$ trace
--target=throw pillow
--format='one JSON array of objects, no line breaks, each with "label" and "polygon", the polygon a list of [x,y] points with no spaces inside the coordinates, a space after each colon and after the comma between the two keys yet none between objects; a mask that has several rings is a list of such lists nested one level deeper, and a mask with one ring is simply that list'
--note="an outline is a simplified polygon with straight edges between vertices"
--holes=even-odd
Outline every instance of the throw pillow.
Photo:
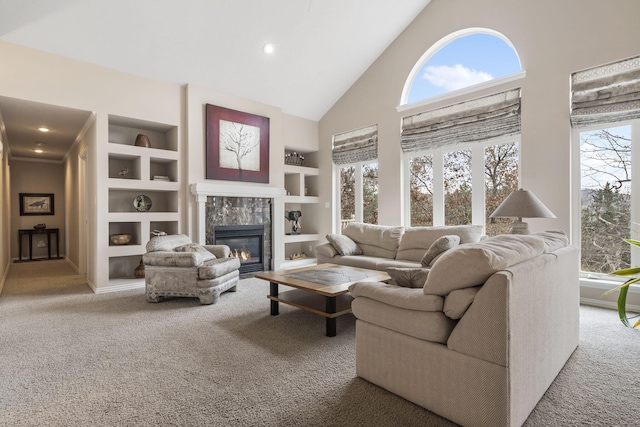
[{"label": "throw pillow", "polygon": [[460,244],[460,237],[457,235],[446,235],[440,237],[433,242],[425,253],[420,263],[425,267],[429,267],[437,256],[454,247]]},{"label": "throw pillow", "polygon": [[345,235],[333,234],[329,234],[325,237],[333,247],[337,250],[340,255],[361,255],[362,251],[360,247],[351,239]]},{"label": "throw pillow", "polygon": [[204,261],[216,259],[216,256],[200,244],[194,243],[179,246],[174,249],[177,252],[195,252],[200,253]]},{"label": "throw pillow", "polygon": [[407,268],[387,267],[385,270],[395,284],[402,287],[417,288],[422,288],[427,280],[429,269],[423,268]]}]

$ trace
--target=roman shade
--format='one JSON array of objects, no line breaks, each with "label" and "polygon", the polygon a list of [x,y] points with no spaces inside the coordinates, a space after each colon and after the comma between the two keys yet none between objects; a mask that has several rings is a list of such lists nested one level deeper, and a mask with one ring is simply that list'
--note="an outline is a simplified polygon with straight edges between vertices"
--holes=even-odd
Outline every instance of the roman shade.
[{"label": "roman shade", "polygon": [[378,139],[378,129],[377,124],[338,134],[333,136],[333,146],[332,157],[335,164],[340,165],[368,161],[377,159],[378,155],[377,147]]},{"label": "roman shade", "polygon": [[640,118],[640,56],[635,57],[573,73],[571,77],[571,127],[581,127],[590,125],[607,123]]},{"label": "roman shade", "polygon": [[405,152],[410,152],[454,146],[461,143],[476,142],[502,136],[515,135],[520,134],[520,88],[511,90],[420,113],[402,118],[401,148]]}]

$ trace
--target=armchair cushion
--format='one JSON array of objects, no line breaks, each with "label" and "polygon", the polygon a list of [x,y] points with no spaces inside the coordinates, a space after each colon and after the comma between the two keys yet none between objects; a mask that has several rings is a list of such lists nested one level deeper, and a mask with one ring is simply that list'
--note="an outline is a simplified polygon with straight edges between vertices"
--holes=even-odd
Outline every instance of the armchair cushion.
[{"label": "armchair cushion", "polygon": [[207,261],[211,260],[216,259],[216,256],[211,252],[201,245],[196,243],[190,243],[184,245],[178,246],[174,248],[174,251],[179,252],[195,252],[201,254],[203,261]]},{"label": "armchair cushion", "polygon": [[240,268],[240,260],[234,256],[229,258],[218,258],[207,261],[201,266],[199,267],[198,272],[199,279],[215,279]]},{"label": "armchair cushion", "polygon": [[350,238],[344,235],[334,234],[329,234],[325,236],[329,242],[336,250],[340,255],[360,255],[363,253],[360,247]]},{"label": "armchair cushion", "polygon": [[413,288],[423,288],[429,272],[429,269],[423,268],[405,268],[387,267],[385,270],[390,277],[397,286]]},{"label": "armchair cushion", "polygon": [[143,264],[150,266],[175,267],[197,267],[203,263],[203,259],[201,254],[196,252],[185,252],[163,251],[157,251],[144,254],[143,257]]},{"label": "armchair cushion", "polygon": [[173,251],[175,247],[192,243],[191,239],[187,236],[183,234],[176,235],[172,235],[156,236],[150,239],[146,246],[146,252],[167,251]]},{"label": "armchair cushion", "polygon": [[421,264],[425,267],[429,267],[437,256],[454,247],[460,244],[460,236],[456,235],[446,235],[440,237],[433,242],[425,253],[421,260]]},{"label": "armchair cushion", "polygon": [[454,290],[472,287],[483,284],[494,273],[542,254],[545,248],[544,240],[540,237],[533,235],[500,235],[476,243],[460,245],[444,253],[431,269],[424,287],[424,293],[445,296]]}]

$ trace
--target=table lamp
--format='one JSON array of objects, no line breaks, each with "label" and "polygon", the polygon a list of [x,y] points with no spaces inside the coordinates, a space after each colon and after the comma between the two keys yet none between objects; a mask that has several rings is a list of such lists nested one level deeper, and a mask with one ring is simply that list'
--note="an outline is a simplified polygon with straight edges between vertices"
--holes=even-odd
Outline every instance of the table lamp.
[{"label": "table lamp", "polygon": [[522,217],[531,218],[557,218],[532,192],[522,189],[512,192],[498,207],[490,216],[490,218],[504,218],[513,217],[518,218],[512,224],[511,234],[529,234],[530,232],[527,223],[522,221]]}]

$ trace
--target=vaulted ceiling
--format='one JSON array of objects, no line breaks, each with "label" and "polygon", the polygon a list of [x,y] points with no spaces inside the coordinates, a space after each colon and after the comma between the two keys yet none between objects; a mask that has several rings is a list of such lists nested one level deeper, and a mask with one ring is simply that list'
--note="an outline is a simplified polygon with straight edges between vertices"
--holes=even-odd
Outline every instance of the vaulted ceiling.
[{"label": "vaulted ceiling", "polygon": [[[431,0],[108,0],[0,0],[0,38],[6,41],[156,80],[180,85],[189,83],[279,107],[286,113],[318,121]],[[262,49],[267,42],[275,44],[275,53],[267,56]],[[9,106],[0,99],[0,112]]]}]

